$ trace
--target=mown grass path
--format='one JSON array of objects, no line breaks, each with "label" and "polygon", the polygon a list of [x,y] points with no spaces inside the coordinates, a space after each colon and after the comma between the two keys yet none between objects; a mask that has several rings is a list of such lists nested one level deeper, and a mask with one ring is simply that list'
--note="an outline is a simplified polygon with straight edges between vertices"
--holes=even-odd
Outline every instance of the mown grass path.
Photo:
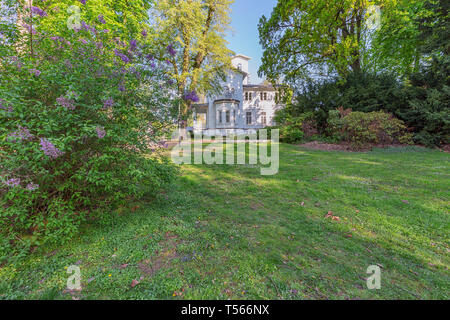
[{"label": "mown grass path", "polygon": [[[0,298],[93,299],[347,299],[449,299],[450,283],[449,155],[442,152],[416,149],[390,149],[359,153],[313,151],[290,145],[280,145],[280,173],[274,176],[261,176],[258,166],[185,165],[176,184],[152,201],[140,203],[130,209],[121,208],[109,219],[87,226],[81,234],[67,245],[43,249],[20,262],[6,264],[0,270]],[[67,278],[65,267],[77,263],[82,273],[82,292],[69,292],[65,290]],[[375,264],[382,267],[381,290],[367,290],[365,280],[367,266]],[[140,281],[135,287],[130,286],[133,280]]]}]

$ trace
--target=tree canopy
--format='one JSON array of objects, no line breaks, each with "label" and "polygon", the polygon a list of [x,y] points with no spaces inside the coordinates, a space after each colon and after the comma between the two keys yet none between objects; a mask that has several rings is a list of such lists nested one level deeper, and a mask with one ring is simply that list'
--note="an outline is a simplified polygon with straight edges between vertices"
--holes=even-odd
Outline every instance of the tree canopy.
[{"label": "tree canopy", "polygon": [[395,71],[400,77],[418,69],[421,58],[419,48],[424,39],[419,37],[421,24],[419,21],[430,20],[431,10],[424,5],[428,2],[424,0],[332,0],[328,1],[307,0],[303,1],[279,1],[269,18],[262,17],[259,24],[260,41],[264,50],[262,65],[259,71],[260,76],[266,76],[273,81],[282,78],[291,83],[308,78],[327,78],[338,75],[342,77],[351,72],[358,72],[362,70],[379,71]]},{"label": "tree canopy", "polygon": [[205,93],[218,89],[220,82],[223,78],[226,70],[230,67],[230,60],[232,53],[227,47],[227,43],[224,38],[230,22],[230,6],[233,0],[161,0],[156,4],[154,24],[161,43],[170,43],[167,49],[172,56],[168,61],[172,67],[171,74],[176,82],[179,94],[183,96],[185,103],[180,111],[185,118],[192,102],[197,102],[199,93]]}]

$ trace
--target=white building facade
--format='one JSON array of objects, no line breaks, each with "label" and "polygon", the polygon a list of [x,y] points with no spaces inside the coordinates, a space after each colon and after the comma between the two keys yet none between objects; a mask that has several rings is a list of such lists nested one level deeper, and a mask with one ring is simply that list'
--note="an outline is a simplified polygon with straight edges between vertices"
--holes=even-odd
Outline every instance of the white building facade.
[{"label": "white building facade", "polygon": [[204,102],[194,106],[194,124],[193,129],[195,133],[202,132],[206,135],[223,135],[249,133],[265,127],[275,125],[274,119],[275,111],[283,107],[278,102],[278,93],[273,86],[266,84],[254,85],[249,83],[249,61],[252,58],[239,54],[232,58],[232,63],[233,69],[229,71],[226,82],[223,85],[223,91],[221,95],[217,96],[207,96]]}]

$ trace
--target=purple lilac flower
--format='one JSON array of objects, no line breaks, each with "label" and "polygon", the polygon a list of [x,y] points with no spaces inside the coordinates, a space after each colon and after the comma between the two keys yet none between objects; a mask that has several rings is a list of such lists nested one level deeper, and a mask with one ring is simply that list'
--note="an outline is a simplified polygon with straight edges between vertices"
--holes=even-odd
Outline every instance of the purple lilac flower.
[{"label": "purple lilac flower", "polygon": [[29,71],[30,73],[36,75],[34,76],[39,76],[41,73],[41,71],[37,69],[30,69]]},{"label": "purple lilac flower", "polygon": [[193,102],[198,102],[199,100],[199,98],[196,92],[195,91],[194,89],[193,91],[189,92],[186,94],[185,95],[185,99],[187,100],[191,100]]},{"label": "purple lilac flower", "polygon": [[146,59],[150,61],[154,60],[154,59],[153,55],[149,54],[148,53],[145,57]]},{"label": "purple lilac flower", "polygon": [[89,42],[85,39],[83,38],[78,41],[83,42],[81,43],[86,44]]},{"label": "purple lilac flower", "polygon": [[34,35],[35,33],[36,35],[36,32],[33,25],[30,25],[26,23],[22,23],[22,26],[30,33]]},{"label": "purple lilac flower", "polygon": [[102,49],[103,47],[103,43],[101,42],[96,42],[96,46],[98,49]]},{"label": "purple lilac flower", "polygon": [[16,142],[20,140],[30,140],[34,137],[26,127],[21,127],[19,124],[18,129],[18,130],[9,134],[9,137],[11,137],[12,142]]},{"label": "purple lilac flower", "polygon": [[168,47],[167,45],[167,51],[173,58],[176,55],[176,51],[171,43]]},{"label": "purple lilac flower", "polygon": [[101,15],[98,15],[98,19],[100,23],[105,24],[106,22],[104,19],[103,15],[99,14]]},{"label": "purple lilac flower", "polygon": [[31,12],[37,14],[42,17],[47,16],[47,13],[45,11],[38,7],[34,6],[31,7]]},{"label": "purple lilac flower", "polygon": [[137,41],[135,39],[131,39],[129,44],[130,48],[131,51],[135,51],[137,48]]},{"label": "purple lilac flower", "polygon": [[101,139],[105,137],[106,133],[106,132],[103,127],[98,126],[97,128],[96,126],[96,132],[99,139]]},{"label": "purple lilac flower", "polygon": [[147,37],[147,35],[148,35],[146,30],[144,28],[144,31],[143,29],[141,33],[143,37]]},{"label": "purple lilac flower", "polygon": [[46,156],[51,157],[49,158],[55,159],[62,155],[63,153],[53,145],[50,141],[45,138],[41,138],[40,140],[41,148]]},{"label": "purple lilac flower", "polygon": [[84,5],[86,5],[86,0],[77,0]]},{"label": "purple lilac flower", "polygon": [[14,178],[10,179],[6,181],[5,182],[6,185],[12,187],[16,187],[20,185],[21,179],[19,178]]},{"label": "purple lilac flower", "polygon": [[119,51],[120,50],[115,49],[115,51],[114,51],[116,55],[116,56],[120,57],[123,62],[126,63],[130,62],[130,59],[127,57],[129,56],[127,56]]},{"label": "purple lilac flower", "polygon": [[123,84],[119,84],[118,89],[119,91],[124,92],[125,90],[125,86],[124,88]]},{"label": "purple lilac flower", "polygon": [[109,30],[107,29],[102,30],[103,33],[109,33]]},{"label": "purple lilac flower", "polygon": [[114,106],[114,100],[112,98],[108,98],[108,99],[104,101],[104,108],[106,109]]},{"label": "purple lilac flower", "polygon": [[59,105],[65,108],[70,110],[74,110],[75,108],[74,101],[63,96],[62,96],[58,98],[57,97],[56,101]]},{"label": "purple lilac flower", "polygon": [[38,184],[34,184],[32,181],[31,183],[27,184],[26,189],[30,191],[31,191],[35,190],[39,188],[39,185]]},{"label": "purple lilac flower", "polygon": [[89,26],[85,21],[81,21],[81,25],[82,29],[86,29],[84,30],[89,31],[91,30],[90,24]]}]

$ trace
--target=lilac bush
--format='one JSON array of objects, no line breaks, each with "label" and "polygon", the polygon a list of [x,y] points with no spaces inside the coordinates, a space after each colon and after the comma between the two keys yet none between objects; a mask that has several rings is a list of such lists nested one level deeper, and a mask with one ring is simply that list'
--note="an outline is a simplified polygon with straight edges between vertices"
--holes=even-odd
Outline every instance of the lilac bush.
[{"label": "lilac bush", "polygon": [[80,30],[61,29],[59,33],[40,28],[39,22],[51,17],[51,11],[43,13],[37,9],[31,9],[37,15],[28,23],[33,33],[33,52],[9,45],[7,41],[0,43],[0,216],[1,234],[9,243],[24,242],[32,234],[33,245],[66,239],[76,233],[83,220],[100,206],[112,207],[155,192],[171,180],[175,173],[167,158],[148,155],[171,129],[173,114],[178,101],[171,86],[165,61],[171,55],[166,46],[158,47],[141,40],[146,30],[136,30],[134,36],[126,39],[116,37],[111,31],[104,33],[104,17],[93,15],[95,21],[83,22]]}]

